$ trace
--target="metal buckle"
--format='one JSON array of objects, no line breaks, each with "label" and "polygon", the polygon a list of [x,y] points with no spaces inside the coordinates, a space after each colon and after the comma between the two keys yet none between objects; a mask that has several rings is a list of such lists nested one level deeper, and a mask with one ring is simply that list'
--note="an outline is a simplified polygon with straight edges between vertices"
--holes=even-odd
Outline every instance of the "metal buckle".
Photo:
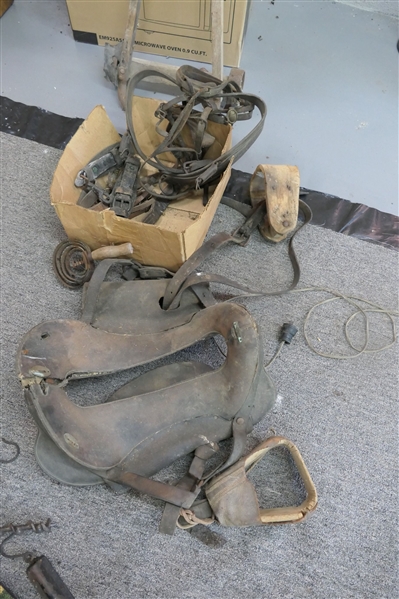
[{"label": "metal buckle", "polygon": [[165,104],[160,104],[160,105],[156,110],[154,114],[155,117],[159,119],[165,119],[167,115],[166,111],[164,109]]},{"label": "metal buckle", "polygon": [[237,230],[233,232],[234,241],[240,245],[245,246],[249,239],[251,234],[262,221],[266,210],[264,201],[256,205],[243,225],[240,226]]},{"label": "metal buckle", "polygon": [[84,170],[80,170],[77,175],[74,183],[76,187],[83,187],[86,183],[87,185],[88,179],[86,173]]}]

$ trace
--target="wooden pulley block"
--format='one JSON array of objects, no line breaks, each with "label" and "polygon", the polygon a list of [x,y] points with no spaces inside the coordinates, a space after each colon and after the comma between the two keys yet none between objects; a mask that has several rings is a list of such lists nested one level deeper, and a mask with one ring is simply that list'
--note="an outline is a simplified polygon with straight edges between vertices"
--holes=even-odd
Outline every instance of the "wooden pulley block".
[{"label": "wooden pulley block", "polygon": [[295,229],[298,217],[300,182],[299,170],[296,166],[284,165],[274,165],[260,164],[255,170],[250,182],[250,193],[252,205],[257,205],[262,201],[266,201],[266,214],[264,220],[258,228],[265,239],[277,242],[284,240],[291,231]]}]

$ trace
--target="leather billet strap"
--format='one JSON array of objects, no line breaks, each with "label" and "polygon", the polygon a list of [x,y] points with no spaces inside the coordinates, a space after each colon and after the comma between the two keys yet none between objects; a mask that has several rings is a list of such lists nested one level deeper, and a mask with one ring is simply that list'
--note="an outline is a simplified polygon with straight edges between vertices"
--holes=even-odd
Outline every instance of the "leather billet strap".
[{"label": "leather billet strap", "polygon": [[[127,107],[126,112],[128,128],[136,151],[145,163],[155,168],[169,180],[186,190],[166,196],[169,201],[183,198],[189,187],[200,188],[218,178],[232,160],[237,161],[256,140],[263,129],[267,110],[264,101],[257,96],[242,92],[235,81],[221,81],[193,67],[184,66],[178,70],[176,80],[158,71],[150,69],[138,73],[129,80],[127,91]],[[184,126],[190,117],[194,106],[201,103],[205,110],[210,107],[207,113],[208,120],[226,125],[251,118],[255,105],[260,113],[260,119],[253,129],[233,147],[215,160],[188,160],[181,166],[168,167],[156,157],[167,151],[182,151],[183,148],[173,145],[174,140],[180,135]],[[186,95],[186,101],[167,135],[151,156],[147,156],[140,147],[135,132],[132,109],[135,89],[142,80],[152,76],[160,77],[179,86]],[[165,195],[156,192],[143,182],[140,177],[143,188],[156,198],[165,199]],[[171,100],[165,106],[169,108],[181,101],[181,96],[176,96],[174,104]],[[159,117],[164,117],[161,106],[157,112]],[[217,100],[222,100],[222,104],[219,108]],[[195,152],[195,148],[189,148],[191,153]]]},{"label": "leather billet strap", "polygon": [[230,233],[223,232],[215,235],[192,254],[188,260],[184,263],[169,282],[166,288],[162,306],[165,310],[170,309],[172,303],[180,289],[182,288],[186,280],[193,272],[197,267],[201,265],[206,258],[217,249],[222,247],[233,240]]},{"label": "leather billet strap", "polygon": [[193,492],[183,488],[164,483],[129,472],[124,472],[118,468],[107,472],[107,478],[112,481],[132,488],[140,492],[144,493],[173,505],[176,506],[190,508],[197,496],[200,489]]},{"label": "leather billet strap", "polygon": [[[181,295],[186,282],[191,277],[200,277],[202,273],[194,273],[195,269],[201,265],[206,259],[211,254],[228,243],[233,242],[240,245],[244,245],[248,240],[250,235],[260,223],[264,217],[265,211],[263,202],[262,205],[252,208],[250,214],[244,224],[231,233],[223,232],[216,234],[207,241],[197,250],[193,253],[190,257],[180,268],[169,282],[165,291],[163,306],[164,310],[173,309],[178,305],[177,295]],[[189,286],[200,282],[199,278],[194,279],[192,278]]]},{"label": "leather billet strap", "polygon": [[[249,218],[253,220],[250,229],[246,228],[246,223],[236,231],[231,234],[225,233],[218,233],[206,242],[195,252],[189,258],[176,273],[167,285],[163,302],[163,309],[173,309],[178,307],[183,291],[193,285],[205,283],[217,283],[232,287],[243,291],[245,297],[266,296],[274,296],[283,294],[293,290],[298,284],[300,277],[300,268],[293,244],[294,236],[312,219],[312,213],[307,204],[300,200],[298,205],[304,216],[304,220],[290,239],[288,247],[288,253],[293,269],[293,278],[291,283],[287,288],[282,290],[270,291],[253,289],[221,275],[198,273],[194,271],[210,254],[218,248],[230,242],[242,244],[247,238],[242,236],[243,229],[249,235],[254,224],[264,217],[262,202]],[[254,220],[254,215],[258,217]]]}]

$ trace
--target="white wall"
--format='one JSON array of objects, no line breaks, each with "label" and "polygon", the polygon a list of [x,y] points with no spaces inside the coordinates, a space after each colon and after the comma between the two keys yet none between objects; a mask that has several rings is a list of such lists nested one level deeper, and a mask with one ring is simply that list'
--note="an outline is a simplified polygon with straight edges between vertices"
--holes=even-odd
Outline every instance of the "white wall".
[{"label": "white wall", "polygon": [[345,0],[336,0],[336,1],[358,8],[366,10],[373,11],[385,14],[394,17],[399,18],[399,12],[398,8],[399,4],[398,0],[353,0],[349,1]]}]

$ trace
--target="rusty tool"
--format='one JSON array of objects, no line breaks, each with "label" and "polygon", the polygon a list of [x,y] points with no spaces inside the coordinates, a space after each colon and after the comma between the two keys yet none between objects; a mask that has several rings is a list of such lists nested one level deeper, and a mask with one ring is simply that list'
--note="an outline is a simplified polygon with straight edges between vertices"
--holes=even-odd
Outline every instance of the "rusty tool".
[{"label": "rusty tool", "polygon": [[19,553],[11,554],[5,551],[5,545],[16,535],[26,532],[33,532],[38,533],[49,532],[51,522],[48,518],[45,522],[40,522],[36,523],[29,521],[21,525],[8,524],[0,527],[0,533],[11,533],[0,543],[0,554],[4,557],[10,559],[22,558],[28,565],[26,572],[28,578],[37,591],[40,597],[47,599],[75,599],[46,556],[42,555],[38,556],[33,552],[27,551]]},{"label": "rusty tool", "polygon": [[95,261],[99,261],[107,258],[117,258],[123,256],[131,256],[133,253],[133,247],[129,242],[114,246],[104,246],[92,251],[88,245],[80,241],[63,241],[56,248],[53,255],[53,266],[58,280],[65,286],[69,288],[74,289],[81,287],[84,283],[90,280],[95,266]]}]

